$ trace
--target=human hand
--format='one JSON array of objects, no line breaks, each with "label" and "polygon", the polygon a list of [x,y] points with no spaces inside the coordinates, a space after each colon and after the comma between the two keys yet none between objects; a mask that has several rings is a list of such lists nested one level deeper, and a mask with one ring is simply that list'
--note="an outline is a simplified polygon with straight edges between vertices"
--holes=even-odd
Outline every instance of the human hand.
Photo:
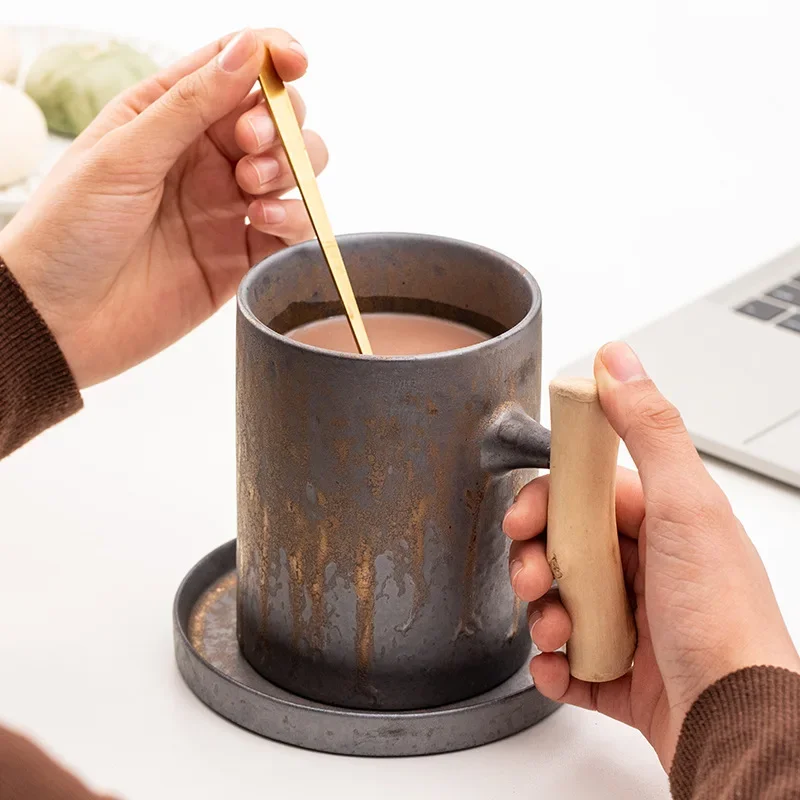
[{"label": "human hand", "polygon": [[601,405],[613,427],[625,442],[639,473],[620,468],[617,475],[616,510],[624,574],[635,607],[638,641],[632,670],[614,682],[593,684],[571,678],[565,654],[557,652],[569,639],[572,624],[552,585],[553,577],[544,552],[549,476],[539,477],[523,488],[504,521],[504,530],[513,541],[510,555],[512,584],[517,595],[529,603],[528,620],[534,644],[543,652],[532,659],[531,672],[537,689],[548,698],[599,711],[638,728],[653,746],[666,770],[670,768],[682,722],[693,702],[706,687],[735,670],[755,665],[773,665],[800,672],[800,659],[785,626],[761,560],[720,488],[707,472],[690,439],[677,410],[659,393],[628,346],[617,342],[602,348],[594,363]]},{"label": "human hand", "polygon": [[[0,253],[52,331],[80,387],[89,386],[121,372],[168,346],[209,316],[234,293],[241,278],[252,265],[285,246],[310,238],[313,234],[302,201],[279,199],[295,183],[265,104],[253,89],[268,44],[278,73],[288,82],[306,72],[306,55],[286,32],[274,30],[246,31],[217,41],[129,90],[110,103],[65,154],[34,196],[0,233]],[[316,173],[328,162],[325,145],[317,134],[305,131],[305,140]],[[301,98],[289,89],[301,124],[306,113]]]}]

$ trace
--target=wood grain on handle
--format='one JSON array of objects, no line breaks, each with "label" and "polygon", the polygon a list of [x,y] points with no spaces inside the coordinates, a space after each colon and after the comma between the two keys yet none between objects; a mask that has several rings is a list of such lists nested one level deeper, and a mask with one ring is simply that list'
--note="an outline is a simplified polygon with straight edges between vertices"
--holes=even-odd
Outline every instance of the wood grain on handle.
[{"label": "wood grain on handle", "polygon": [[600,406],[595,381],[586,379],[554,380],[550,385],[551,423],[551,464],[547,532],[547,557],[558,584],[562,601],[572,620],[572,635],[566,646],[571,673],[575,678],[595,682],[610,681],[622,675],[630,668],[636,643],[636,630],[624,583],[619,547],[615,511],[615,483],[619,438],[609,424]]},{"label": "wood grain on handle", "polygon": [[295,114],[288,91],[276,71],[270,53],[267,48],[264,64],[259,76],[259,80],[266,102],[287,155],[288,161],[335,285],[344,307],[349,324],[360,353],[372,355],[372,350],[342,256],[320,194],[315,174],[306,148],[301,129]]}]

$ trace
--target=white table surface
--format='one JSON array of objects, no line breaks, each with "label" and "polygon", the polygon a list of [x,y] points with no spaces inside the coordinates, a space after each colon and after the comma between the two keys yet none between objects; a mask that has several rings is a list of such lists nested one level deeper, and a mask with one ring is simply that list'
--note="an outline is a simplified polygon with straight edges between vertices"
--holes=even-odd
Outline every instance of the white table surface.
[{"label": "white table surface", "polygon": [[[714,287],[800,240],[800,58],[795,42],[800,14],[790,0],[613,1],[452,3],[412,0],[400,4],[331,0],[239,1],[206,14],[156,0],[125,4],[43,1],[3,5],[0,22],[63,24],[159,38],[183,50],[243,24],[286,26],[309,50],[312,68],[302,84],[311,124],[326,135],[333,157],[322,186],[337,230],[415,230],[473,239],[516,258],[534,272],[545,294],[544,373]],[[183,684],[173,663],[170,611],[174,591],[187,569],[211,548],[234,536],[234,309],[231,305],[170,351],[85,395],[86,410],[0,464],[0,720],[28,731],[91,783],[131,798],[381,797],[387,800],[415,798],[666,798],[668,783],[640,734],[591,713],[566,708],[524,734],[471,752],[402,760],[353,759],[306,752],[267,741],[230,725],[200,704]],[[794,567],[800,557],[800,493],[717,462],[708,463],[764,557],[794,638],[800,641],[800,591]]]}]

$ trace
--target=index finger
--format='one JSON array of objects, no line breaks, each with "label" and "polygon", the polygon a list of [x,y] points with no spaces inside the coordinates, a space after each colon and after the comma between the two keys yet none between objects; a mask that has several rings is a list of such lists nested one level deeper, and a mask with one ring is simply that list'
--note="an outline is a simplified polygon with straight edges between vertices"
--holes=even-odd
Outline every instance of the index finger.
[{"label": "index finger", "polygon": [[[540,535],[546,528],[549,491],[549,474],[536,478],[522,489],[506,515],[503,524],[503,530],[508,537],[514,540],[527,540]],[[638,538],[639,532],[644,516],[644,500],[642,486],[637,472],[618,466],[616,481],[616,510],[617,526],[620,533],[634,539]]]},{"label": "index finger", "polygon": [[[291,35],[282,29],[275,28],[253,29],[259,40],[270,49],[274,64],[283,81],[292,81],[302,77],[307,68],[307,57],[303,49]],[[163,70],[156,76],[164,92],[172,87],[177,81],[200,68],[219,55],[227,45],[240,31],[235,31],[207,45]]]},{"label": "index finger", "polygon": [[[150,78],[124,92],[119,98],[120,102],[138,114],[157,100],[183,78],[191,74],[207,64],[221,53],[225,47],[239,32],[229,34],[205,46],[161,70]],[[280,28],[254,29],[257,38],[269,48],[273,58],[273,62],[281,78],[285,81],[292,81],[302,77],[307,68],[307,58],[302,48],[291,35]]]}]

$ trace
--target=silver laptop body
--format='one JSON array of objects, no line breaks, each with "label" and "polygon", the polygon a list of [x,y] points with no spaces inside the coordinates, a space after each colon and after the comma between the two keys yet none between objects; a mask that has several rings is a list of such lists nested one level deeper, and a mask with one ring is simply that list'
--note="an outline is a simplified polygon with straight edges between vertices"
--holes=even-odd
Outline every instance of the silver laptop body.
[{"label": "silver laptop body", "polygon": [[[623,338],[637,351],[646,369],[664,394],[679,408],[698,450],[800,488],[800,246],[714,292]],[[593,354],[560,370],[561,374],[592,376]]]}]

